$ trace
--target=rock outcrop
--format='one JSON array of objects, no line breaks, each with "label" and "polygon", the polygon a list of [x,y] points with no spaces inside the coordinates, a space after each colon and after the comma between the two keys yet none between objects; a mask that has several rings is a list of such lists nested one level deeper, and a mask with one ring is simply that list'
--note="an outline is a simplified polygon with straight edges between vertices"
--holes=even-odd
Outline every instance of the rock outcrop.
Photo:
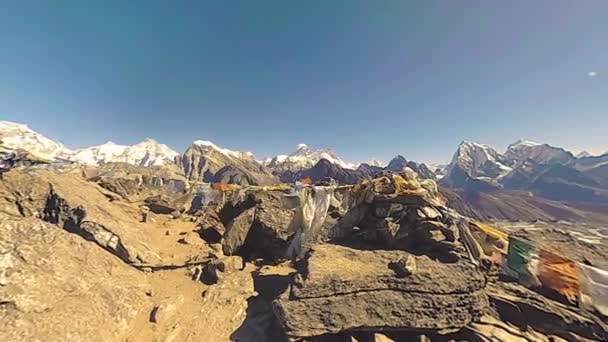
[{"label": "rock outcrop", "polygon": [[238,181],[239,184],[246,185],[262,185],[275,184],[277,180],[268,169],[256,161],[251,153],[232,151],[226,149],[220,148],[212,143],[205,141],[195,141],[186,151],[183,155],[177,157],[177,163],[187,178],[193,180],[206,182],[225,181]]},{"label": "rock outcrop", "polygon": [[406,277],[399,276],[390,266],[393,261],[409,255],[403,251],[364,251],[328,244],[314,246],[290,289],[274,302],[274,310],[287,335],[293,338],[304,338],[353,330],[374,331],[425,331],[456,331],[480,317],[489,304],[484,289],[486,282],[484,275],[466,263],[446,264],[430,260],[426,257],[416,257],[416,272]]},{"label": "rock outcrop", "polygon": [[54,340],[63,339],[86,341],[99,340],[101,334],[107,340],[122,340],[127,336],[129,325],[150,303],[146,293],[150,286],[142,273],[132,268],[94,244],[52,225],[33,218],[10,216],[0,213],[0,334],[3,341],[33,341],[42,338]]},{"label": "rock outcrop", "polygon": [[276,195],[266,194],[260,194],[253,198],[245,199],[240,206],[250,206],[228,222],[222,241],[223,251],[226,255],[240,254],[247,259],[262,258],[271,261],[284,258],[289,239],[292,234],[287,228],[293,216],[293,212],[280,207],[280,199]]}]

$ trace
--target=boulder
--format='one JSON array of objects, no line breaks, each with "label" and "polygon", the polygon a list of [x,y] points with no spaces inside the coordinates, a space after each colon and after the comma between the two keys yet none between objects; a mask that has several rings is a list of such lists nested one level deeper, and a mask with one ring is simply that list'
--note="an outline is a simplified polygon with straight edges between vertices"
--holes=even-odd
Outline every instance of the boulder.
[{"label": "boulder", "polygon": [[255,217],[255,206],[246,210],[236,217],[227,225],[225,233],[222,240],[222,248],[225,255],[235,255],[244,244]]},{"label": "boulder", "polygon": [[156,196],[151,196],[145,199],[144,202],[151,211],[156,214],[169,214],[177,212],[181,209],[172,199],[162,195],[154,195]]},{"label": "boulder", "polygon": [[[273,308],[287,335],[292,338],[304,338],[353,330],[374,331],[456,331],[480,317],[489,304],[484,289],[486,280],[483,274],[464,261],[450,264],[441,263],[425,257],[415,257],[401,251],[363,251],[330,244],[314,245],[309,253],[304,265],[288,290],[273,303]],[[399,277],[390,266],[397,259],[415,258],[416,271],[406,277]]]},{"label": "boulder", "polygon": [[288,232],[288,228],[293,216],[292,211],[281,208],[280,199],[276,194],[260,194],[247,196],[240,202],[235,205],[229,203],[220,211],[220,215],[225,217],[233,213],[240,213],[227,225],[222,242],[224,254],[229,255],[239,254],[249,260],[260,258],[269,261],[275,261],[284,257],[288,244],[289,239],[292,233]]},{"label": "boulder", "polygon": [[590,312],[552,300],[519,284],[498,282],[488,286],[487,291],[490,301],[497,313],[500,320],[510,324],[524,331],[531,328],[546,335],[554,335],[568,341],[591,340],[608,341],[608,322],[604,321]]},{"label": "boulder", "polygon": [[275,261],[284,258],[289,244],[289,239],[292,233],[288,231],[288,227],[294,215],[292,211],[281,209],[274,204],[268,202],[264,202],[257,206],[254,222],[245,242],[243,254],[247,259],[261,258],[268,261]]},{"label": "boulder", "polygon": [[202,239],[211,244],[220,242],[224,234],[226,229],[224,225],[221,221],[217,213],[214,209],[210,208],[206,208],[198,215],[200,215],[196,220],[198,228],[198,232]]},{"label": "boulder", "polygon": [[0,333],[2,341],[33,341],[56,340],[89,341],[99,340],[101,333],[106,340],[125,340],[130,328],[128,324],[151,307],[150,299],[146,294],[151,287],[145,275],[94,244],[55,226],[37,219],[12,216],[0,213]]}]

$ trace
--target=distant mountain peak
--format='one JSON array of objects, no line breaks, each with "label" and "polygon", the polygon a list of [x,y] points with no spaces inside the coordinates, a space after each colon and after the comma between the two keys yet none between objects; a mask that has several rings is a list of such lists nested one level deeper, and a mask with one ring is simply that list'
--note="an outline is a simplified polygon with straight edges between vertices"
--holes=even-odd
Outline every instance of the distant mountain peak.
[{"label": "distant mountain peak", "polygon": [[355,164],[346,162],[339,157],[330,149],[313,149],[308,144],[301,143],[296,146],[296,150],[288,155],[278,155],[272,158],[264,160],[263,164],[271,168],[276,172],[281,172],[290,171],[294,172],[315,166],[320,160],[325,159],[329,162],[337,165],[343,168],[349,169],[353,169],[357,166]]},{"label": "distant mountain peak", "polygon": [[571,153],[562,148],[552,146],[548,144],[542,144],[525,140],[518,140],[518,141],[508,146],[507,150],[504,155],[507,158],[517,162],[522,162],[526,160],[531,160],[540,164],[548,164],[559,163],[563,164],[571,162],[575,159]]},{"label": "distant mountain peak", "polygon": [[114,162],[121,162],[143,166],[158,166],[173,163],[175,157],[179,155],[178,153],[167,146],[152,139],[144,139],[143,141],[134,145],[122,145],[109,141],[103,144],[82,149],[76,150],[69,159],[83,164],[92,165],[97,165]]},{"label": "distant mountain peak", "polygon": [[592,157],[593,155],[587,151],[582,151],[575,156],[577,158],[581,158]]},{"label": "distant mountain peak", "polygon": [[44,159],[53,160],[58,158],[63,159],[67,159],[73,152],[60,143],[50,139],[43,135],[32,130],[25,124],[18,123],[7,121],[0,121],[0,139],[5,147],[9,148],[25,150],[35,156]]},{"label": "distant mountain peak", "polygon": [[509,146],[508,148],[514,147],[515,148],[521,146],[525,146],[529,147],[534,146],[540,146],[543,144],[530,140],[524,139],[520,139],[510,145]]},{"label": "distant mountain peak", "polygon": [[383,162],[377,159],[373,158],[372,158],[365,163],[371,166],[380,167],[381,167],[386,164],[383,163]]},{"label": "distant mountain peak", "polygon": [[254,153],[241,151],[236,151],[221,147],[217,145],[210,141],[204,140],[195,140],[191,145],[210,148],[220,153],[230,157],[241,158],[245,157],[252,158]]}]

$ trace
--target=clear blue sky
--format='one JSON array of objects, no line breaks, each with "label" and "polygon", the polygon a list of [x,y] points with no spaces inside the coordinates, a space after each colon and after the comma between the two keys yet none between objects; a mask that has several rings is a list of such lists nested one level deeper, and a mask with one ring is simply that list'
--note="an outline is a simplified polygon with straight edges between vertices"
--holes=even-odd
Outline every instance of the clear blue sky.
[{"label": "clear blue sky", "polygon": [[316,1],[201,1],[73,1],[3,1],[0,10],[0,119],[19,121],[74,148],[111,141],[132,145],[149,135],[181,152],[194,139],[211,140],[230,149],[250,150],[259,156],[290,152],[297,143],[333,148],[346,160],[363,160],[372,156],[387,160],[398,153],[418,161],[447,161],[463,138],[501,147],[521,137],[599,153],[608,149],[608,1]]}]

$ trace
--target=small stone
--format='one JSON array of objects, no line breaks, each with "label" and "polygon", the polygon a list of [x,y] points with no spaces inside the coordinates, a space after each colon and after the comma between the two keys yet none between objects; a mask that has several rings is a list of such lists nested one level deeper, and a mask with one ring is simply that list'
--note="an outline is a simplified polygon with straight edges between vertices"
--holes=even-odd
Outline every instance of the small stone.
[{"label": "small stone", "polygon": [[166,230],[165,233],[166,236],[170,236],[171,234],[172,233],[168,230]]},{"label": "small stone", "polygon": [[149,320],[150,322],[154,323],[158,323],[159,319],[159,313],[160,307],[159,305],[155,305],[150,313]]},{"label": "small stone", "polygon": [[405,258],[401,258],[394,260],[389,263],[388,267],[394,271],[397,277],[401,278],[406,277],[416,272],[416,262],[414,256],[409,255]]},{"label": "small stone", "polygon": [[239,256],[229,256],[210,261],[204,268],[200,277],[201,281],[208,285],[215,284],[222,278],[224,274],[228,274],[240,270],[244,269],[244,264],[243,259]]},{"label": "small stone", "polygon": [[161,319],[166,320],[175,313],[176,306],[172,303],[168,303],[170,304],[164,304],[160,305],[156,304],[153,308],[151,312],[150,311],[149,321],[153,323],[159,323]]},{"label": "small stone", "polygon": [[430,219],[435,219],[442,216],[441,215],[436,209],[435,209],[429,206],[427,206],[420,209],[420,210],[424,212],[425,216]]}]

